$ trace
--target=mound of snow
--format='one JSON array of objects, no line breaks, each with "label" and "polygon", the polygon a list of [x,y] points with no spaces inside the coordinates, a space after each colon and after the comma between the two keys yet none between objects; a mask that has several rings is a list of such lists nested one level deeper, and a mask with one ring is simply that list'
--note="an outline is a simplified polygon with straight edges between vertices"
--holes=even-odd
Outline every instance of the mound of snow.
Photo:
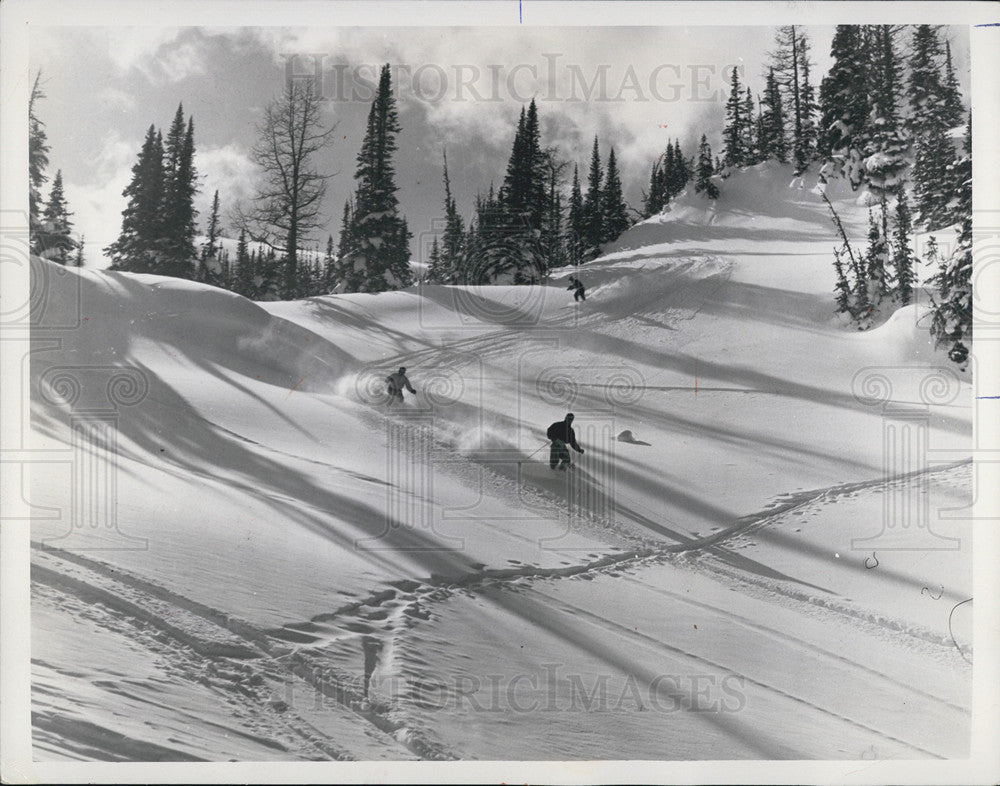
[{"label": "mound of snow", "polygon": [[[154,275],[65,268],[39,258],[32,258],[32,277],[46,283],[46,311],[63,315],[78,315],[80,329],[65,332],[64,350],[78,360],[126,365],[140,357],[143,363],[156,365],[158,359],[168,358],[174,363],[181,361],[208,370],[215,370],[289,388],[302,378],[306,390],[314,384],[325,390],[345,372],[350,358],[341,349],[307,329],[271,314],[250,300],[231,292],[196,282]],[[44,352],[32,371],[44,365]]]},{"label": "mound of snow", "polygon": [[[721,194],[716,201],[694,191],[693,183],[659,213],[633,226],[615,241],[604,247],[605,254],[679,240],[714,238],[742,238],[750,231],[771,233],[775,239],[802,237],[819,229],[833,233],[829,211],[818,191],[819,173],[810,171],[796,177],[793,165],[769,161],[732,171],[727,178],[716,178]],[[825,194],[834,204],[845,226],[863,225],[868,215],[858,203],[858,196],[844,180],[836,179],[824,185]]]}]

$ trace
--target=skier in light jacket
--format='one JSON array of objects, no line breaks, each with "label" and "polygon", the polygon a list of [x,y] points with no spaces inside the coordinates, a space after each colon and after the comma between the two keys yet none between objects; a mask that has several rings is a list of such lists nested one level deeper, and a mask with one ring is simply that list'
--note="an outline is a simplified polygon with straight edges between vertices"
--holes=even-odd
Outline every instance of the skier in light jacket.
[{"label": "skier in light jacket", "polygon": [[550,468],[565,470],[572,464],[567,446],[573,447],[579,453],[583,455],[584,451],[577,443],[572,423],[575,415],[568,413],[563,421],[558,421],[550,425],[546,433],[551,442],[550,461]]},{"label": "skier in light jacket", "polygon": [[398,371],[386,378],[387,384],[387,389],[390,396],[388,406],[396,402],[403,403],[403,390],[405,389],[415,395],[417,391],[412,386],[406,374],[406,367],[400,367]]}]

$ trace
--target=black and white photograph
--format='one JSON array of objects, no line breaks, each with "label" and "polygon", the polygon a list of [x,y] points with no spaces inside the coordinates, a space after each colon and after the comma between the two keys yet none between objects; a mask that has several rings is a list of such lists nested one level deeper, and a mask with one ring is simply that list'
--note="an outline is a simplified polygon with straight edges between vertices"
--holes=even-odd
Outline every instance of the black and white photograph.
[{"label": "black and white photograph", "polygon": [[97,4],[11,1],[3,4],[2,407],[4,782],[150,782],[194,778],[208,762],[241,768],[204,770],[211,781],[995,783],[1000,776],[996,604],[1000,196],[996,134],[1000,9],[989,3],[459,3]]}]

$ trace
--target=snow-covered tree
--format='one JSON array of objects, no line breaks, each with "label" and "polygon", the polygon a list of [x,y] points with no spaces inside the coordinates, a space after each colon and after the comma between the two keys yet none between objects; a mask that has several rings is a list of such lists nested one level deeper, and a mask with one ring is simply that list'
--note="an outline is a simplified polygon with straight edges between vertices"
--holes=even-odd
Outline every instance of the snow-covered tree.
[{"label": "snow-covered tree", "polygon": [[951,53],[950,42],[945,41],[945,60],[943,84],[944,92],[944,111],[948,124],[953,127],[962,123],[965,112],[964,106],[962,101],[960,85],[954,70]]},{"label": "snow-covered tree", "polygon": [[972,287],[972,188],[971,121],[970,117],[966,133],[964,153],[953,165],[952,173],[957,185],[957,202],[956,209],[961,218],[957,244],[951,256],[940,263],[939,271],[931,281],[935,285],[934,306],[931,330],[938,346],[947,349],[949,358],[963,369],[967,367],[972,341],[973,322]]},{"label": "snow-covered tree", "polygon": [[872,96],[871,111],[866,123],[866,156],[864,162],[864,174],[871,190],[879,196],[896,194],[902,189],[905,173],[910,163],[910,146],[899,117],[899,94],[901,79],[901,67],[895,44],[896,29],[888,25],[866,26],[866,41],[871,63],[869,89]]},{"label": "snow-covered tree", "polygon": [[706,137],[703,133],[700,141],[696,174],[696,182],[695,189],[696,193],[703,193],[710,199],[715,200],[720,196],[718,186],[711,180],[714,169],[711,149]]},{"label": "snow-covered tree", "polygon": [[911,248],[910,241],[912,230],[912,221],[905,188],[897,191],[897,199],[894,217],[895,221],[892,254],[892,271],[894,282],[893,292],[901,306],[908,305],[912,300],[917,260]]},{"label": "snow-covered tree", "polygon": [[820,87],[820,107],[821,121],[819,151],[825,162],[823,176],[840,175],[847,177],[853,188],[859,187],[864,180],[863,162],[866,148],[866,124],[871,111],[868,89],[868,74],[871,64],[866,61],[861,30],[857,25],[838,25],[831,46],[832,65]]}]

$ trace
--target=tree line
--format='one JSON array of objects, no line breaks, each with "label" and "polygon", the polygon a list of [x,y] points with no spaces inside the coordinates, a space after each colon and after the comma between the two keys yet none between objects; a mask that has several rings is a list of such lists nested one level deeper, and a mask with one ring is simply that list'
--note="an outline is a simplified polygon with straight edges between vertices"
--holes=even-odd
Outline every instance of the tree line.
[{"label": "tree line", "polygon": [[[950,43],[942,40],[938,26],[838,25],[831,44],[832,67],[819,83],[818,97],[810,77],[810,43],[804,31],[796,26],[778,27],[775,48],[766,69],[764,94],[755,97],[733,68],[722,136],[725,155],[715,165],[715,183],[722,182],[731,170],[770,160],[793,164],[796,176],[816,165],[822,188],[834,178],[846,180],[854,189],[867,188],[870,205],[867,247],[855,249],[832,205],[827,201],[839,240],[834,255],[837,312],[845,314],[859,329],[868,329],[879,314],[913,301],[918,259],[911,246],[913,231],[935,232],[956,224],[960,228],[953,253],[942,258],[933,239],[926,259],[937,271],[930,279],[932,304],[931,329],[936,341],[960,367],[967,365],[972,326],[971,291],[971,114],[966,113],[952,59]],[[964,125],[966,142],[958,149],[952,141],[955,129]],[[706,159],[702,150],[699,172]],[[699,186],[707,180],[699,173]]]}]

